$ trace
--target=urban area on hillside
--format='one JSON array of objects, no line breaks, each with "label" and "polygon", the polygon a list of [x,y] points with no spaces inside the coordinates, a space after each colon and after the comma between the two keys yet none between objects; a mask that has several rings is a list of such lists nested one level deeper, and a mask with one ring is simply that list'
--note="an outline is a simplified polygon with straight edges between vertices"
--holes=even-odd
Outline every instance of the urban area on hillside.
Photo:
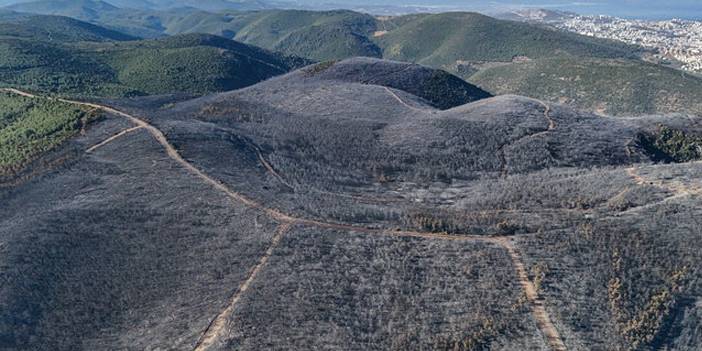
[{"label": "urban area on hillside", "polygon": [[678,61],[681,69],[693,72],[702,72],[702,21],[676,19],[652,21],[653,20],[628,19],[604,15],[592,16],[580,15],[567,12],[540,10],[522,10],[512,14],[513,18],[533,22],[539,22],[546,23],[560,29],[594,37],[617,40],[650,48],[655,49],[660,59],[670,59]]}]

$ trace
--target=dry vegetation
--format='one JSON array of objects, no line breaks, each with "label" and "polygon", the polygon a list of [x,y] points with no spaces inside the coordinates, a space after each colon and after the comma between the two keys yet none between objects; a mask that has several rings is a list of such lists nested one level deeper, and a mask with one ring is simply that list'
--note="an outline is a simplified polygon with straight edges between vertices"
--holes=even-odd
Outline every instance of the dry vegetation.
[{"label": "dry vegetation", "polygon": [[[208,334],[213,349],[333,349],[560,350],[561,341],[568,350],[694,350],[700,341],[700,245],[699,162],[652,165],[657,160],[640,136],[661,129],[659,117],[635,120],[604,118],[516,96],[493,98],[442,111],[406,91],[396,90],[412,109],[387,94],[384,86],[322,77],[343,65],[342,61],[313,76],[298,72],[238,91],[181,102],[160,98],[109,102],[142,119],[143,128],[115,139],[91,153],[71,153],[72,162],[0,192],[0,262],[6,283],[0,289],[0,342],[11,349],[55,349],[148,348],[191,349]],[[86,149],[132,126],[115,125],[113,116],[88,127],[85,134],[69,140],[62,148]],[[683,126],[687,120],[671,118],[662,124],[678,131],[660,145],[677,147],[695,142],[696,128]],[[292,230],[274,235],[280,223]]]}]

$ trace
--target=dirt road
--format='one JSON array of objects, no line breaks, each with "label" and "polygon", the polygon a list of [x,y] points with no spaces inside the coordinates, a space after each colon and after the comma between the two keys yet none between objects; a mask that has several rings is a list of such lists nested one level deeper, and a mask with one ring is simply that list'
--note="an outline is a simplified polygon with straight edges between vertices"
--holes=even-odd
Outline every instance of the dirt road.
[{"label": "dirt road", "polygon": [[[247,206],[261,210],[281,224],[269,247],[256,265],[252,268],[248,277],[236,290],[225,309],[214,318],[198,342],[195,350],[207,350],[225,331],[226,323],[243,295],[271,257],[275,248],[280,242],[284,234],[294,225],[304,225],[336,230],[365,233],[372,235],[384,235],[406,237],[412,237],[435,240],[468,241],[476,241],[485,242],[497,245],[507,250],[513,262],[517,278],[532,306],[532,313],[542,334],[553,351],[564,351],[566,347],[545,308],[541,299],[529,278],[521,258],[513,244],[508,237],[475,235],[455,235],[429,232],[383,229],[362,227],[346,224],[325,222],[317,220],[294,217],[277,209],[269,208],[231,189],[223,183],[214,179],[183,158],[162,132],[154,126],[135,116],[115,109],[111,107],[93,103],[62,99],[56,99],[67,103],[99,109],[112,114],[124,117],[135,124],[134,130],[143,128],[148,131],[165,150],[168,156],[200,179],[234,200],[242,203]],[[14,89],[1,89],[5,91],[32,98],[43,98],[33,94]],[[387,90],[399,99],[390,89]],[[103,142],[95,146],[102,145],[107,144]],[[548,109],[545,114],[548,118]]]},{"label": "dirt road", "polygon": [[219,338],[224,332],[228,322],[237,305],[240,301],[243,295],[249,288],[259,273],[264,267],[270,258],[283,237],[289,230],[292,224],[290,223],[284,223],[279,226],[268,248],[257,264],[252,268],[245,281],[239,287],[230,299],[227,305],[212,321],[200,338],[194,349],[196,351],[203,351],[209,349]]}]

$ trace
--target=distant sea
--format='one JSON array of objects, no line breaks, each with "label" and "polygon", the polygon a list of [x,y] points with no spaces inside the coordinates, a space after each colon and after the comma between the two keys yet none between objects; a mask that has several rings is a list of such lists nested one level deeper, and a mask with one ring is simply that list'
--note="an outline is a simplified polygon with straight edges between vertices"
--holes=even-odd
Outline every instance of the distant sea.
[{"label": "distant sea", "polygon": [[[607,4],[591,6],[565,6],[558,9],[570,11],[586,15],[599,15],[601,14],[613,16],[627,18],[650,19],[655,20],[677,18],[696,20],[702,20],[702,0],[696,5],[690,5],[676,6],[671,4],[667,5],[655,5],[627,6],[625,1],[621,1],[621,4]],[[667,3],[665,0],[660,3]]]},{"label": "distant sea", "polygon": [[[354,5],[344,4],[344,0],[319,0],[319,3],[335,3],[343,7],[372,6],[376,8],[387,6],[391,6],[395,8],[410,7],[431,9],[431,12],[453,11],[460,10],[488,13],[498,13],[521,8],[541,8],[555,10],[569,11],[585,15],[607,15],[628,18],[651,19],[666,19],[679,18],[697,20],[702,20],[702,0],[560,0],[494,0],[490,1],[478,0],[356,0],[351,3]],[[298,3],[313,3],[317,0],[297,0]]]}]

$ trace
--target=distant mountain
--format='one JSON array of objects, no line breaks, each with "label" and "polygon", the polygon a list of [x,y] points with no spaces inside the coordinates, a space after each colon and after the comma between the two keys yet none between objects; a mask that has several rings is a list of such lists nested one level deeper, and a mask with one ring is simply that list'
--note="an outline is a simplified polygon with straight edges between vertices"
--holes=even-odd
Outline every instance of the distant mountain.
[{"label": "distant mountain", "polygon": [[16,10],[22,10],[33,13],[61,15],[72,17],[132,35],[147,38],[186,33],[206,33],[218,35],[292,55],[303,56],[317,60],[338,59],[356,56],[381,56],[381,49],[369,38],[375,29],[376,19],[369,15],[348,11],[332,11],[322,12],[287,10],[271,10],[263,11],[214,13],[190,8],[177,8],[161,11],[146,9],[137,10],[103,6],[99,2],[88,0],[84,6],[56,6],[51,2],[46,1],[30,8],[21,6],[11,7]]},{"label": "distant mountain", "polygon": [[240,13],[230,13],[220,18],[198,16],[196,20],[180,21],[184,26],[170,26],[168,30],[172,33],[183,31],[202,31],[234,38],[253,45],[319,60],[337,59],[354,56],[380,56],[387,58],[422,63],[460,73],[458,68],[463,62],[478,61],[496,61],[509,62],[516,58],[542,58],[558,56],[612,57],[634,57],[639,48],[613,41],[597,39],[530,24],[499,20],[475,13],[450,13],[413,15],[385,18],[378,18],[350,11],[329,11],[323,12],[288,10],[272,10]]},{"label": "distant mountain", "polygon": [[106,1],[115,6],[120,8],[137,9],[155,9],[157,6],[155,1],[151,0],[108,0]]},{"label": "distant mountain", "polygon": [[3,36],[20,37],[33,40],[39,40],[65,42],[90,41],[118,41],[133,40],[137,38],[128,35],[67,17],[57,16],[27,15],[17,15],[12,17],[0,16],[0,32]]},{"label": "distant mountain", "polygon": [[178,8],[190,7],[202,10],[209,11],[236,10],[250,10],[270,8],[273,6],[266,1],[260,0],[150,0],[140,3],[134,0],[107,0],[111,3],[119,7],[128,8],[138,8],[158,10],[164,10]]},{"label": "distant mountain", "polygon": [[618,42],[601,40],[533,25],[508,21],[503,21],[475,13],[444,13],[440,14],[411,16],[408,20],[401,17],[389,20],[387,25],[394,29],[376,39],[383,50],[383,57],[393,59],[416,62],[436,67],[449,68],[460,66],[463,62],[478,61],[497,61],[508,62],[518,58],[536,59],[563,56],[594,57],[634,57],[635,48]]},{"label": "distant mountain", "polygon": [[336,59],[355,56],[373,56],[422,63],[460,73],[459,66],[466,61],[510,61],[517,57],[535,58],[572,55],[593,57],[633,57],[638,48],[613,41],[601,40],[554,30],[534,25],[499,20],[473,13],[453,13],[413,15],[387,18],[378,18],[350,11],[325,11],[272,10],[244,13],[231,13],[219,18],[198,15],[196,20],[180,20],[181,24],[190,23],[191,25],[171,25],[168,30],[172,33],[183,31],[201,31],[234,38],[247,43],[278,51],[319,60]]},{"label": "distant mountain", "polygon": [[81,0],[84,6],[58,6],[50,2],[40,2],[46,7],[43,11],[37,4],[23,9],[30,12],[59,14],[86,20],[133,35],[152,38],[159,35],[201,32],[219,35],[271,50],[321,61],[358,56],[380,57],[421,63],[461,74],[461,63],[469,61],[510,61],[516,57],[537,58],[570,55],[594,57],[631,57],[638,48],[611,41],[601,40],[527,24],[498,20],[474,13],[453,13],[412,15],[388,18],[379,18],[351,11],[328,11],[270,10],[266,11],[213,13],[183,9],[164,12],[138,11],[125,11],[91,0]]},{"label": "distant mountain", "polygon": [[49,15],[61,15],[89,21],[95,20],[111,12],[119,10],[117,7],[107,2],[98,0],[42,0],[16,4],[6,8],[13,11]]},{"label": "distant mountain", "polygon": [[179,35],[158,40],[127,41],[135,38],[86,23],[64,17],[48,16],[28,16],[15,19],[0,20],[0,85],[22,87],[34,90],[66,94],[110,96],[138,95],[183,92],[199,94],[240,88],[283,73],[308,62],[304,60],[287,57],[220,37],[202,34]]},{"label": "distant mountain", "polygon": [[54,0],[7,0],[3,2],[0,2],[0,6],[8,6],[19,11],[46,14],[60,14],[57,12],[73,11],[77,8],[82,8],[86,10],[105,10],[110,7],[115,7],[127,9],[158,10],[164,10],[188,7],[201,10],[211,11],[234,10],[250,10],[270,8],[274,5],[262,0]]},{"label": "distant mountain", "polygon": [[375,31],[377,24],[376,20],[373,16],[350,11],[332,11],[320,12],[289,10],[273,10],[240,14],[233,13],[229,22],[223,29],[222,34],[232,33],[234,39],[250,44],[293,55],[306,57],[317,60],[341,59],[356,56],[363,56],[380,57],[383,53],[370,37],[370,33]]},{"label": "distant mountain", "polygon": [[42,0],[16,4],[4,9],[10,11],[38,14],[67,16],[142,38],[154,38],[171,34],[193,33],[195,32],[217,34],[221,31],[222,23],[230,21],[231,17],[223,14],[204,11],[203,9],[218,11],[226,9],[231,10],[257,10],[268,6],[263,3],[255,1],[231,2],[222,0],[221,6],[204,1],[194,1],[190,3],[191,7],[185,6],[183,1],[163,1],[137,2],[129,0],[112,1],[90,0]]}]

